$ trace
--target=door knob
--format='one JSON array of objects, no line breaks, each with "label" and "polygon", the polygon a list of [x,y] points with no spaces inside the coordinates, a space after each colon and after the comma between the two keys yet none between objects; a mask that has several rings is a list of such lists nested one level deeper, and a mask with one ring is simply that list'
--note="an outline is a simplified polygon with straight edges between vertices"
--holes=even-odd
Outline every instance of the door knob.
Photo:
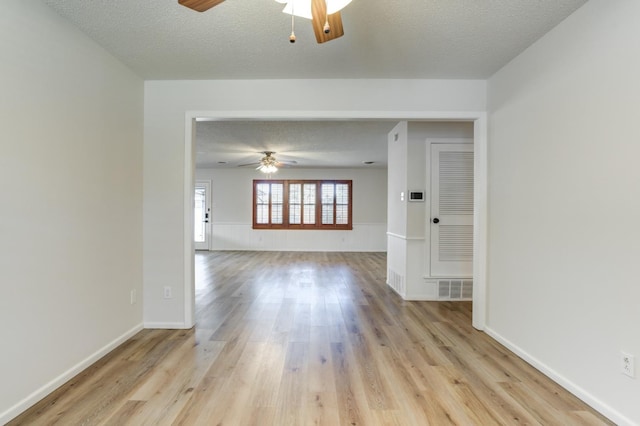
[{"label": "door knob", "polygon": [[434,224],[438,224],[440,222],[439,218],[434,218],[433,221]]}]

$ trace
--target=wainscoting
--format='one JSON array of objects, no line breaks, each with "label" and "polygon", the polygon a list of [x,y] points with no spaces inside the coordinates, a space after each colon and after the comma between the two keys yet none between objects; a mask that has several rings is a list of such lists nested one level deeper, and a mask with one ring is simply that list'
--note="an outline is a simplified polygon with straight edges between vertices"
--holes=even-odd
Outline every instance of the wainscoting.
[{"label": "wainscoting", "polygon": [[386,223],[354,223],[352,231],[337,230],[333,231],[321,230],[254,230],[250,223],[218,222],[212,224],[211,250],[247,250],[270,251],[329,251],[352,252],[386,252]]}]

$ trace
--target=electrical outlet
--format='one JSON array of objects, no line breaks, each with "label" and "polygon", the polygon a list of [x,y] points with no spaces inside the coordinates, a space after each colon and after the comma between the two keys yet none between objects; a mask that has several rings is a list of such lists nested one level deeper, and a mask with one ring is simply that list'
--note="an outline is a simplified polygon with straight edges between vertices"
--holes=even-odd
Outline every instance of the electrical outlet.
[{"label": "electrical outlet", "polygon": [[136,290],[134,289],[132,289],[130,293],[130,304],[133,305],[137,302],[137,297]]},{"label": "electrical outlet", "polygon": [[621,367],[622,373],[630,377],[634,378],[635,376],[634,360],[634,356],[624,352],[621,352]]},{"label": "electrical outlet", "polygon": [[172,288],[169,286],[165,286],[164,289],[164,297],[165,299],[169,299],[172,298]]}]

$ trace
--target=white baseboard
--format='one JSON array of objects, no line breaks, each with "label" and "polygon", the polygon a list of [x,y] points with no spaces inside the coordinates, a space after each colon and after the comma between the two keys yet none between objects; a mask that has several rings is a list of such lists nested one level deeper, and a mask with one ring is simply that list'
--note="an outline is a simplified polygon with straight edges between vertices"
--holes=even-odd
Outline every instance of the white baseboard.
[{"label": "white baseboard", "polygon": [[387,280],[386,284],[389,288],[393,290],[396,294],[404,300],[405,300],[405,296],[401,293],[395,288],[389,284]]},{"label": "white baseboard", "polygon": [[442,301],[430,294],[408,294],[405,298],[405,300],[410,301]]},{"label": "white baseboard", "polygon": [[49,394],[90,366],[143,329],[143,324],[138,324],[94,353],[37,390],[16,404],[0,414],[0,424],[5,424],[41,400]]},{"label": "white baseboard", "polygon": [[638,426],[638,424],[628,418],[587,391],[560,374],[507,339],[489,327],[485,327],[484,332],[516,354],[525,361],[571,393],[615,423],[620,426]]},{"label": "white baseboard", "polygon": [[189,329],[193,327],[187,326],[182,322],[144,322],[144,329]]}]

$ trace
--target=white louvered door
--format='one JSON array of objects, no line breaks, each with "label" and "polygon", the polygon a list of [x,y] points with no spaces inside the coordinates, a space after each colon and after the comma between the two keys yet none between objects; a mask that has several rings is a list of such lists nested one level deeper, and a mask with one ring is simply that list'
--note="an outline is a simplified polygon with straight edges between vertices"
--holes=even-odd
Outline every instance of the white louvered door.
[{"label": "white louvered door", "polygon": [[473,165],[473,144],[431,144],[431,275],[435,277],[463,277],[472,276],[473,248],[473,192],[474,176]]}]

